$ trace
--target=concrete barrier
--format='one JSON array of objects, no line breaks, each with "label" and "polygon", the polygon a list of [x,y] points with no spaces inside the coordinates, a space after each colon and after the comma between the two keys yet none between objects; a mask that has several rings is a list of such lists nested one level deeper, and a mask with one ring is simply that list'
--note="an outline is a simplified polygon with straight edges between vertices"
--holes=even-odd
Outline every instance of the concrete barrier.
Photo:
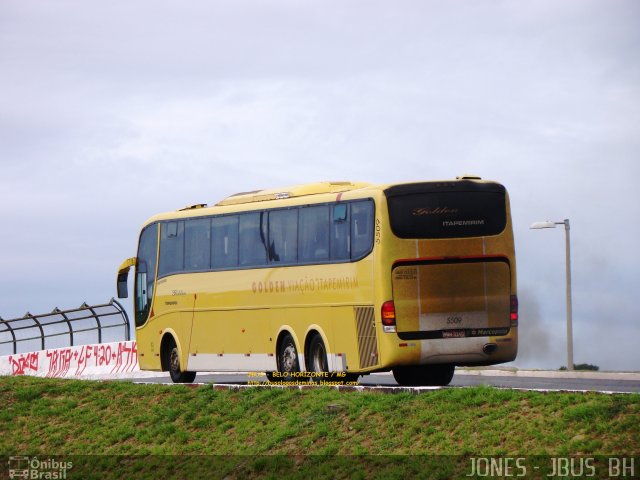
[{"label": "concrete barrier", "polygon": [[136,341],[123,341],[110,343],[87,345],[54,349],[17,354],[0,357],[0,375],[8,376],[25,375],[56,378],[100,379],[106,379],[157,376],[159,372],[141,372],[138,365]]},{"label": "concrete barrier", "polygon": [[[28,375],[41,377],[91,379],[137,379],[157,377],[168,377],[168,372],[140,371],[138,363],[136,341],[122,341],[118,342],[61,348],[4,356],[0,356],[0,376]],[[580,378],[640,381],[640,372],[586,372],[564,371],[542,371],[489,368],[458,368],[455,373],[464,375],[559,378]],[[236,375],[243,372],[202,372],[202,374],[217,373],[223,375]],[[371,375],[389,375],[386,373],[375,373]]]}]

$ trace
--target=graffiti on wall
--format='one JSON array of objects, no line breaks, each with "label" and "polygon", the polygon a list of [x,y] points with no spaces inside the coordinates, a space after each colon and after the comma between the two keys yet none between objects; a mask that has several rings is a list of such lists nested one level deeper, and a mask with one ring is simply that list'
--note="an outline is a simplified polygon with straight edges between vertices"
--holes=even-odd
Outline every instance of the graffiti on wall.
[{"label": "graffiti on wall", "polygon": [[9,356],[9,362],[11,366],[12,371],[12,375],[23,375],[31,373],[35,374],[38,370],[39,360],[39,356],[40,352],[32,352],[14,356]]},{"label": "graffiti on wall", "polygon": [[48,377],[61,377],[78,376],[95,371],[111,374],[132,372],[138,368],[136,341],[128,341],[106,344],[90,345],[71,347],[9,356],[9,362],[11,367],[12,375],[42,375]]}]

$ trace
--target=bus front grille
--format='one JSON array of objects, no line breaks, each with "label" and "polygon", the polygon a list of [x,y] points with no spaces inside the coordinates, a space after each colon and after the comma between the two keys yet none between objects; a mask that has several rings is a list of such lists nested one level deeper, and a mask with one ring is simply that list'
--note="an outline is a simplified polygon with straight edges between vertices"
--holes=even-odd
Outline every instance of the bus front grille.
[{"label": "bus front grille", "polygon": [[374,366],[378,364],[378,356],[374,309],[373,307],[355,307],[354,309],[356,320],[358,341],[360,369]]}]

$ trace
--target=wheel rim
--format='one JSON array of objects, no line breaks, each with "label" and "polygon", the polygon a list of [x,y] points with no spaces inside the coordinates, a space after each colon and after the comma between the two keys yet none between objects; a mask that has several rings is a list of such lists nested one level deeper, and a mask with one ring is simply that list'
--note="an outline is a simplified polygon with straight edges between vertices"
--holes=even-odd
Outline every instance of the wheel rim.
[{"label": "wheel rim", "polygon": [[179,373],[180,371],[180,363],[177,348],[173,348],[171,352],[170,359],[170,370],[174,372]]},{"label": "wheel rim", "polygon": [[314,372],[322,372],[327,371],[326,356],[326,352],[323,344],[319,341],[314,347],[312,352],[311,365]]},{"label": "wheel rim", "polygon": [[288,343],[283,350],[281,362],[282,366],[282,371],[286,372],[290,372],[295,371],[295,368],[297,360],[297,354],[295,346],[291,343]]}]

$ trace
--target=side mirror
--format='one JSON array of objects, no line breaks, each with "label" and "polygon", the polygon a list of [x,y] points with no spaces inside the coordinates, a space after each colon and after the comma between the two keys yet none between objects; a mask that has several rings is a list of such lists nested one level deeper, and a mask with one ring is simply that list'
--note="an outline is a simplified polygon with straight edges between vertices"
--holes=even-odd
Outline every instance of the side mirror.
[{"label": "side mirror", "polygon": [[128,271],[126,272],[118,274],[117,283],[117,292],[118,298],[128,298],[128,285],[127,281],[128,277]]},{"label": "side mirror", "polygon": [[128,298],[128,292],[127,283],[128,273],[131,267],[135,266],[136,262],[136,257],[132,257],[124,261],[120,266],[118,271],[117,280],[117,292],[118,298]]}]

